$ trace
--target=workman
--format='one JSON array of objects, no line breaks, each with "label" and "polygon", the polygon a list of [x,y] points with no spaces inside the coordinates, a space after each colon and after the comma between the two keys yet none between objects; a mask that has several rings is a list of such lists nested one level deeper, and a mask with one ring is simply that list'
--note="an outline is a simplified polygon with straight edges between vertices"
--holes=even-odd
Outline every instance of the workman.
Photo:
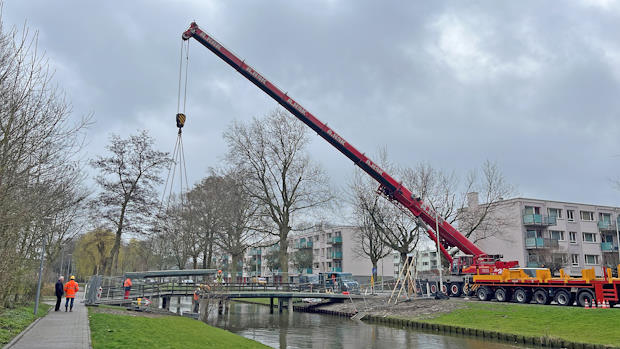
[{"label": "workman", "polygon": [[132,282],[130,278],[128,276],[124,282],[123,286],[124,288],[125,293],[124,294],[124,299],[129,299],[130,291],[132,286]]},{"label": "workman", "polygon": [[[72,311],[72,310],[74,303],[75,294],[79,291],[79,286],[77,282],[75,280],[75,276],[71,275],[73,276],[70,276],[70,281],[68,282],[64,285],[64,290],[66,297],[65,307],[65,311]],[[69,308],[69,304],[70,302],[70,306]]]},{"label": "workman", "polygon": [[60,276],[57,281],[55,285],[55,294],[57,298],[55,307],[55,311],[59,311],[61,303],[61,299],[64,294],[64,287],[63,283],[64,279],[64,276]]},{"label": "workman", "polygon": [[197,287],[194,292],[193,297],[193,311],[194,313],[198,313],[199,309],[200,293],[201,292],[199,287]]},{"label": "workman", "polygon": [[218,270],[218,272],[216,278],[216,282],[221,285],[223,282],[223,275],[222,270]]}]

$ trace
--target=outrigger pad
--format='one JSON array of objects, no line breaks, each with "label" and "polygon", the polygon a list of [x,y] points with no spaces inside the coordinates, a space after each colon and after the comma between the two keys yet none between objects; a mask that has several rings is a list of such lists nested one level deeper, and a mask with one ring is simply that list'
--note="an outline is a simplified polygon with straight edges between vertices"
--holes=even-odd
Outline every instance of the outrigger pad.
[{"label": "outrigger pad", "polygon": [[176,125],[178,128],[182,128],[183,127],[186,120],[186,118],[185,114],[181,113],[177,113],[179,114],[176,114]]}]

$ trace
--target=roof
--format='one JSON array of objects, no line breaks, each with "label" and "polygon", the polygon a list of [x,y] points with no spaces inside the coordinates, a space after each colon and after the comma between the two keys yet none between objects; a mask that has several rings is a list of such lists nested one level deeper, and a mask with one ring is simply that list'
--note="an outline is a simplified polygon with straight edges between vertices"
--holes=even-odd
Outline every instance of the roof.
[{"label": "roof", "polygon": [[154,277],[169,277],[192,276],[202,276],[213,275],[217,273],[217,269],[187,269],[183,270],[161,270],[138,272],[126,272],[124,276],[133,279],[145,278]]}]

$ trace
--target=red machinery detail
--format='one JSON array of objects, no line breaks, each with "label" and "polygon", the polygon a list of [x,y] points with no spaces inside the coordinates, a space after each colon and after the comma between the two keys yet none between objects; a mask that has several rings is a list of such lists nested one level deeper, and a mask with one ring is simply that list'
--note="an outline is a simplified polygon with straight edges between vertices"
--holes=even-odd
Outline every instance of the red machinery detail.
[{"label": "red machinery detail", "polygon": [[[379,189],[388,199],[396,201],[424,222],[428,226],[427,233],[436,242],[436,237],[432,230],[438,223],[439,231],[440,247],[443,254],[453,266],[453,259],[446,249],[454,246],[464,253],[473,256],[473,266],[483,266],[492,273],[496,270],[517,265],[516,261],[502,262],[487,255],[447,222],[440,217],[436,220],[436,214],[433,209],[383,170],[369,158],[354,147],[336,132],[323,123],[292,98],[278,88],[253,68],[227,49],[193,22],[187,30],[182,35],[183,40],[195,39],[235,69],[317,133],[347,157],[368,174],[380,183]],[[477,268],[468,268],[475,273]],[[459,271],[465,269],[459,267]]]}]

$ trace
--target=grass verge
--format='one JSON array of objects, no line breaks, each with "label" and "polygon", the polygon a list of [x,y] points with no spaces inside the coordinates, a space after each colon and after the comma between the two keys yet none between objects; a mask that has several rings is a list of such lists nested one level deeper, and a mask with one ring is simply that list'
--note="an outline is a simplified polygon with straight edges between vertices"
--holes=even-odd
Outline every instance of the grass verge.
[{"label": "grass verge", "polygon": [[27,306],[22,306],[12,309],[8,309],[4,308],[0,309],[0,346],[7,344],[13,338],[21,332],[36,319],[47,314],[48,311],[51,306],[47,304],[39,303],[38,315],[33,315],[34,307],[34,303]]},{"label": "grass verge", "polygon": [[409,319],[431,323],[456,326],[528,336],[555,338],[576,342],[620,346],[620,309],[586,309],[575,307],[546,306],[498,303],[481,303],[471,302],[461,309],[429,319],[409,318]]},{"label": "grass verge", "polygon": [[92,345],[94,349],[103,348],[136,348],[140,347],[147,348],[270,348],[260,343],[220,329],[210,326],[202,322],[187,318],[175,316],[149,317],[122,315],[92,312],[89,308],[89,313]]}]

